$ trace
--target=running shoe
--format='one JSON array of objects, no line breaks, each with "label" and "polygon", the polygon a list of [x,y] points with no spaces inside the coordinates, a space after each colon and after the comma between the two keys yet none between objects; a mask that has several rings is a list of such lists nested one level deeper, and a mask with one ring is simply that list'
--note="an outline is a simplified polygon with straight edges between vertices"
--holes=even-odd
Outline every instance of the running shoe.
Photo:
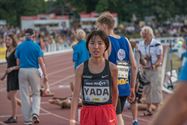
[{"label": "running shoe", "polygon": [[15,118],[11,116],[12,117],[8,118],[5,122],[4,120],[4,123],[17,123],[17,118]]},{"label": "running shoe", "polygon": [[138,121],[134,121],[132,125],[139,125]]},{"label": "running shoe", "polygon": [[33,114],[32,116],[32,120],[34,124],[39,124],[40,120],[39,121],[39,116],[37,114]]},{"label": "running shoe", "polygon": [[25,124],[23,125],[32,125],[32,121],[27,121],[23,123]]}]

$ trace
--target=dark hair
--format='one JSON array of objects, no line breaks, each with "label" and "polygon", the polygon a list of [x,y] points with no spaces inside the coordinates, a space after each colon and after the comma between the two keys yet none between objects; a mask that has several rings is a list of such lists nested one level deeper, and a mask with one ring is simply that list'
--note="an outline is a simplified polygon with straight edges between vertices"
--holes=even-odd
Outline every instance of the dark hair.
[{"label": "dark hair", "polygon": [[88,46],[89,42],[91,39],[92,38],[95,36],[99,36],[104,42],[106,47],[105,52],[109,47],[109,41],[107,36],[103,31],[99,30],[95,30],[93,31],[88,35],[86,45],[86,46],[89,51]]},{"label": "dark hair", "polygon": [[26,36],[30,36],[34,35],[34,33],[33,29],[29,28],[27,30],[26,28],[25,34]]},{"label": "dark hair", "polygon": [[12,44],[14,48],[15,46],[16,48],[17,44],[16,40],[13,34],[10,34],[5,37],[10,37],[12,40]]}]

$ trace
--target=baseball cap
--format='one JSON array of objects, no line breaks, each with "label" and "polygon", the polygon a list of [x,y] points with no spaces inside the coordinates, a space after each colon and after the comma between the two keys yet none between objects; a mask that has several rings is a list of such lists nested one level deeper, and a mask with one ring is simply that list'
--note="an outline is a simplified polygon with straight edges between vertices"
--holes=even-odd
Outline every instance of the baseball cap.
[{"label": "baseball cap", "polygon": [[34,33],[33,29],[29,28],[27,30],[26,28],[25,34],[26,36],[30,36],[34,35]]}]

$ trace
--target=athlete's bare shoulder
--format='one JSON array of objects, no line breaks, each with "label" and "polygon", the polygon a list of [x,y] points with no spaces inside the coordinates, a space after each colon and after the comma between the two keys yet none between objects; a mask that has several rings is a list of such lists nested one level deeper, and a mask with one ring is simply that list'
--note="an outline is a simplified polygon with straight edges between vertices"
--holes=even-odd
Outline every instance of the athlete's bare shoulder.
[{"label": "athlete's bare shoulder", "polygon": [[120,39],[121,37],[121,36],[116,34],[112,34],[109,36],[115,37],[113,38]]},{"label": "athlete's bare shoulder", "polygon": [[79,65],[76,70],[76,74],[77,76],[81,76],[83,73],[84,63],[83,63]]},{"label": "athlete's bare shoulder", "polygon": [[118,70],[116,65],[111,62],[109,62],[110,71],[111,71],[114,72],[112,71],[116,72]]}]

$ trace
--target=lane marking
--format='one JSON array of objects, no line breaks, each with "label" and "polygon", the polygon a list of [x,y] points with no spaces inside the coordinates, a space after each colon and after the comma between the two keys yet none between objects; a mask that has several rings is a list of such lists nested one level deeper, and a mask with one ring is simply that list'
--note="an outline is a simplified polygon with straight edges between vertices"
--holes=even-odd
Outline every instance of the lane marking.
[{"label": "lane marking", "polygon": [[[70,85],[60,85],[56,86],[50,87],[50,91],[51,90],[64,89],[69,89],[70,87]],[[66,83],[65,82],[65,84],[66,84]]]},{"label": "lane marking", "polygon": [[48,85],[51,87],[55,86],[56,84],[60,84],[64,81],[74,77],[76,75],[72,74],[73,75],[70,75],[64,78],[54,82]]},{"label": "lane marking", "polygon": [[61,69],[63,70],[59,70],[52,72],[48,73],[48,76],[56,74],[60,72],[62,72],[66,70],[68,70],[74,67],[72,66],[68,66],[68,67]]},{"label": "lane marking", "polygon": [[[61,82],[62,82],[69,79],[74,77],[76,75],[73,74],[71,75],[70,75],[64,78],[54,82],[50,83],[49,86],[52,87],[56,85],[57,84],[61,84]],[[1,87],[0,92],[4,92],[2,91],[6,90],[6,88],[2,88]]]},{"label": "lane marking", "polygon": [[[46,63],[46,67],[49,67],[50,68],[47,68],[47,70],[50,69],[50,70],[55,68],[59,69],[59,67],[63,65],[67,65],[68,63],[68,65],[72,63],[73,62],[69,60],[65,62],[59,61],[60,62],[55,62],[51,64]],[[73,65],[74,64],[70,65],[73,66]],[[53,66],[51,67],[48,66]]]},{"label": "lane marking", "polygon": [[[41,110],[50,114],[55,117],[63,120],[69,121],[71,120],[67,118],[59,115],[51,112],[41,107]],[[80,122],[76,121],[77,124],[80,124],[78,123]]]},{"label": "lane marking", "polygon": [[[40,116],[45,116],[51,114],[47,112],[43,112],[45,113],[40,113]],[[10,115],[0,115],[0,118],[6,118],[10,117]],[[16,114],[17,117],[22,117],[24,115],[20,114]]]}]

